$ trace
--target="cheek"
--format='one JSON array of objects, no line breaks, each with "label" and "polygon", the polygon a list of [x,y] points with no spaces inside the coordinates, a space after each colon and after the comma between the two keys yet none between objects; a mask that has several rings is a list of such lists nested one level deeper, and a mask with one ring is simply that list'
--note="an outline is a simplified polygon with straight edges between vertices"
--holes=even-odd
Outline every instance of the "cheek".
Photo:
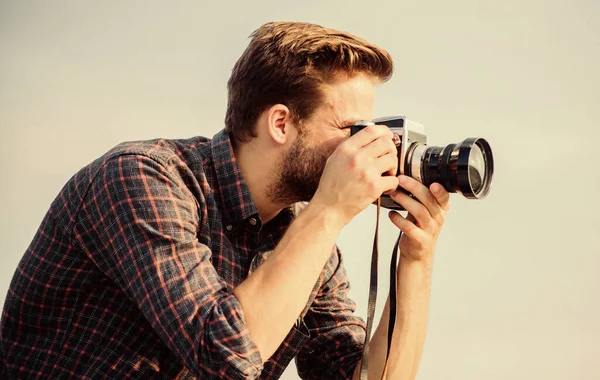
[{"label": "cheek", "polygon": [[347,137],[345,132],[344,131],[340,131],[340,133],[337,133],[333,135],[329,136],[322,142],[321,147],[322,149],[330,155],[346,138]]},{"label": "cheek", "polygon": [[327,149],[328,155],[331,155],[337,148],[346,138],[345,136],[340,136],[342,137],[337,137],[332,139],[328,142]]}]

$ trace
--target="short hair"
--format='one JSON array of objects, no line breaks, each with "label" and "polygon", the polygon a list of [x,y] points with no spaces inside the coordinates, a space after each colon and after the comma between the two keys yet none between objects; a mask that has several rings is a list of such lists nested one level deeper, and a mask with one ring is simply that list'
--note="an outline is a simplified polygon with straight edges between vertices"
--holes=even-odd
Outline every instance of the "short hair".
[{"label": "short hair", "polygon": [[256,136],[255,125],[261,113],[274,104],[284,104],[289,108],[294,122],[299,125],[310,117],[323,99],[322,86],[334,82],[338,74],[346,74],[351,77],[357,74],[367,74],[382,82],[388,81],[393,72],[393,62],[389,53],[361,38],[348,33],[323,27],[315,24],[298,22],[268,22],[250,34],[251,41],[234,66],[228,84],[228,102],[225,120],[225,129],[236,141],[247,142]]}]

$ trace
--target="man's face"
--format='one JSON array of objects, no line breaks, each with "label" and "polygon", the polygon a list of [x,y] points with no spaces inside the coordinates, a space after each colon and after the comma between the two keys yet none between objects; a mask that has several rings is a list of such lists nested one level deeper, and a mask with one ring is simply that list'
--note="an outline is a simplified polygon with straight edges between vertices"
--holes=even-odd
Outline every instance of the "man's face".
[{"label": "man's face", "polygon": [[269,190],[269,196],[274,202],[288,204],[300,201],[310,201],[314,195],[318,187],[322,173],[329,157],[343,140],[349,136],[351,124],[359,120],[372,120],[374,99],[377,82],[373,78],[361,75],[350,78],[343,78],[324,89],[325,101],[304,124],[289,150],[284,152],[278,172]]}]

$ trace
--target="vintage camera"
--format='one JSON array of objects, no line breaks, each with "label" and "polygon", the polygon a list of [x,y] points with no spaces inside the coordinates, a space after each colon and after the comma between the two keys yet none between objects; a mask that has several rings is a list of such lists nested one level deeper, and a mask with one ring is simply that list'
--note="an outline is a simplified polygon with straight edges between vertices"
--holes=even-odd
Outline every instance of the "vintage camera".
[{"label": "vintage camera", "polygon": [[[469,199],[482,199],[486,197],[492,184],[493,168],[493,159],[491,147],[484,138],[468,138],[459,143],[446,145],[445,147],[427,146],[427,138],[423,125],[400,116],[379,118],[372,121],[358,121],[351,128],[351,136],[369,125],[385,125],[392,130],[397,147],[398,165],[397,175],[403,174],[413,177],[428,187],[435,182],[441,183],[448,192],[459,193]],[[404,208],[395,202],[387,195],[381,195],[381,206],[389,209],[404,210]]]}]

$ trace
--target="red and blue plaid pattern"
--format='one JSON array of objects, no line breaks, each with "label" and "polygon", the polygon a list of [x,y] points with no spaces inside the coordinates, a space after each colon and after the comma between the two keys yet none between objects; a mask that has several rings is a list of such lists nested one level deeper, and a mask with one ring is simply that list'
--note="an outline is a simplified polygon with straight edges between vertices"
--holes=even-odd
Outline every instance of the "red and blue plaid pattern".
[{"label": "red and blue plaid pattern", "polygon": [[263,225],[236,162],[229,137],[222,130],[211,139],[199,137],[189,139],[137,141],[120,144],[75,174],[56,197],[17,268],[9,289],[1,320],[0,377],[12,379],[45,378],[178,379],[198,377],[204,379],[277,379],[295,356],[300,377],[308,379],[350,378],[360,358],[364,339],[364,322],[353,314],[356,305],[347,297],[348,282],[339,251],[335,247],[298,321],[274,355],[263,364],[256,346],[249,335],[241,306],[232,292],[272,251],[301,207],[297,205],[284,210],[272,221]]}]

